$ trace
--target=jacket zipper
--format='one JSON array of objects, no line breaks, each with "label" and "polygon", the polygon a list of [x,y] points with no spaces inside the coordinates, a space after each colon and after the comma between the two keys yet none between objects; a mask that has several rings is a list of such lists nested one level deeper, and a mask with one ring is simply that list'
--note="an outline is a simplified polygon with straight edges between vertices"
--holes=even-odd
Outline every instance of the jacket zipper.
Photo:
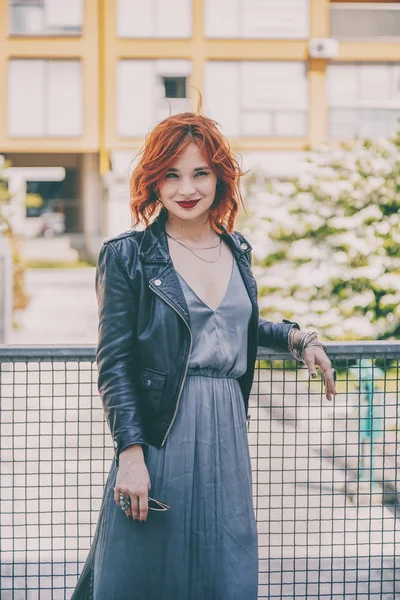
[{"label": "jacket zipper", "polygon": [[192,343],[193,339],[191,330],[186,320],[176,308],[161,295],[152,287],[151,288],[154,293],[158,296],[170,306],[181,318],[184,322],[188,329],[190,337],[190,344],[189,348],[188,357],[186,363],[184,375],[178,395],[174,412],[171,422],[167,430],[162,442],[161,447],[163,447],[174,422],[176,417],[179,406],[180,400],[182,393],[189,365],[192,347]]}]

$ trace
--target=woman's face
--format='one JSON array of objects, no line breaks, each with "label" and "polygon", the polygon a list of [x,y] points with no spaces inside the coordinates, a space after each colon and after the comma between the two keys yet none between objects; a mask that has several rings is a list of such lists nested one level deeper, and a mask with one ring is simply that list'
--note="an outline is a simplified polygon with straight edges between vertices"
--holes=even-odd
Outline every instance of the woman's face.
[{"label": "woman's face", "polygon": [[215,198],[217,180],[217,176],[208,166],[207,162],[199,148],[195,143],[190,143],[177,159],[171,166],[166,174],[158,183],[158,190],[160,199],[169,214],[177,218],[185,220],[195,219],[208,212]]}]

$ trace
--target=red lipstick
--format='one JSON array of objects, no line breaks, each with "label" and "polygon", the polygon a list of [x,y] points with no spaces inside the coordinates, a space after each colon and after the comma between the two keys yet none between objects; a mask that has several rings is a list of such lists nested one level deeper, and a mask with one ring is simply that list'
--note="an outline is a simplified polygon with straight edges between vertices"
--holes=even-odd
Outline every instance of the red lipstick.
[{"label": "red lipstick", "polygon": [[195,206],[196,206],[199,201],[200,200],[197,200],[193,201],[186,201],[178,202],[179,206],[180,206],[183,208],[189,209],[194,207]]}]

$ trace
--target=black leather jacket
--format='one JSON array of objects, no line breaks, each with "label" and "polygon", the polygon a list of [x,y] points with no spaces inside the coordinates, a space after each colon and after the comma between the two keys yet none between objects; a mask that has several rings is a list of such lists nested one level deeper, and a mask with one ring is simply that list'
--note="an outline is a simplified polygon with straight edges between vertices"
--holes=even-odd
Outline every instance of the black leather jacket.
[{"label": "black leather jacket", "polygon": [[[113,440],[117,465],[120,452],[132,444],[161,446],[165,444],[179,407],[179,403],[186,376],[192,344],[189,312],[182,289],[170,256],[164,226],[167,214],[163,210],[155,221],[144,231],[130,231],[104,242],[99,255],[96,276],[96,289],[99,311],[99,324],[97,353],[98,387]],[[248,352],[247,371],[239,380],[247,415],[248,401],[252,385],[258,344],[287,350],[289,329],[299,326],[291,322],[273,323],[259,318],[256,283],[251,271],[251,245],[239,232],[229,234],[225,231],[222,236],[229,246],[237,263],[252,304],[252,314],[248,331]]]}]

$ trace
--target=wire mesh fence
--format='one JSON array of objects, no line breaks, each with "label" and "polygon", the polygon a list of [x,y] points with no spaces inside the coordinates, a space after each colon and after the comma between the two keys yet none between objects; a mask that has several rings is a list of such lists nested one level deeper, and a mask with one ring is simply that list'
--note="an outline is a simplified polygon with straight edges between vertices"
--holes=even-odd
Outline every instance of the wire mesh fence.
[{"label": "wire mesh fence", "polygon": [[[288,355],[260,348],[251,397],[249,441],[253,473],[254,504],[259,532],[259,598],[393,600],[400,595],[400,530],[398,525],[399,373],[400,343],[329,344],[329,354],[338,374],[336,400],[331,404],[325,399],[321,380],[310,381],[305,366],[294,363]],[[94,348],[0,348],[0,526],[0,596],[2,600],[69,600],[85,560],[94,534],[104,486],[113,456],[112,444],[98,395]]]}]

